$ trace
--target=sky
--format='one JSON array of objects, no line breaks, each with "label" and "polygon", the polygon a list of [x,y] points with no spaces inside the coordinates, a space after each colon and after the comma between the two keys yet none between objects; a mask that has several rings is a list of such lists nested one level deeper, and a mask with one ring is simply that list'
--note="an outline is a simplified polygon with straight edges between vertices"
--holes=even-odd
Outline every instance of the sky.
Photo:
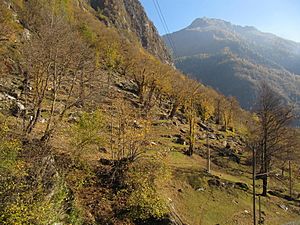
[{"label": "sky", "polygon": [[[300,42],[300,0],[156,0],[158,1],[169,30],[171,32],[177,31],[188,26],[194,19],[204,17],[222,19],[238,25],[249,26],[253,26],[264,32],[269,32],[290,40]],[[161,35],[167,33],[164,29],[154,4],[154,0],[140,0],[146,11],[148,16],[154,23]]]}]

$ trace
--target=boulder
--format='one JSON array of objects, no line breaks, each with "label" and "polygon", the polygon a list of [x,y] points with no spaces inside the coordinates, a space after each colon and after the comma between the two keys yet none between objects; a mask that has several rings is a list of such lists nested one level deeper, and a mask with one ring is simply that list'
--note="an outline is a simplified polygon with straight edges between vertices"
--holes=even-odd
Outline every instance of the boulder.
[{"label": "boulder", "polygon": [[218,179],[212,178],[214,179],[210,179],[209,178],[208,183],[209,186],[213,186],[220,187],[222,185],[219,179]]},{"label": "boulder", "polygon": [[196,190],[197,191],[202,192],[200,191],[205,191],[205,188],[201,187]]},{"label": "boulder", "polygon": [[78,123],[80,119],[80,118],[76,116],[71,114],[68,119],[68,122],[71,123]]},{"label": "boulder", "polygon": [[174,137],[171,135],[161,135],[161,137],[168,138],[170,139]]},{"label": "boulder", "polygon": [[215,134],[211,133],[209,134],[208,135],[209,139],[216,140],[217,140],[217,136]]},{"label": "boulder", "polygon": [[21,103],[17,101],[18,102],[14,102],[11,106],[10,110],[13,116],[20,116],[22,113],[23,112],[25,111],[25,106]]},{"label": "boulder", "polygon": [[229,159],[239,164],[240,164],[241,160],[241,158],[238,154],[234,152],[234,150],[229,147],[231,146],[227,143],[225,148],[220,151],[219,152],[219,156],[225,157],[229,157]]},{"label": "boulder", "polygon": [[108,150],[104,147],[100,147],[98,148],[99,152],[104,153],[108,153]]},{"label": "boulder", "polygon": [[184,129],[182,128],[181,127],[180,132],[185,134],[186,133],[188,132]]},{"label": "boulder", "polygon": [[247,184],[245,183],[240,182],[236,182],[234,185],[236,188],[241,189],[245,191],[249,190],[249,188]]},{"label": "boulder", "polygon": [[184,138],[180,135],[176,135],[175,137],[177,138],[175,142],[175,143],[183,145],[186,145],[186,142]]},{"label": "boulder", "polygon": [[211,132],[213,132],[213,129],[208,126],[202,122],[199,122],[198,124],[200,127],[201,128],[206,131]]}]

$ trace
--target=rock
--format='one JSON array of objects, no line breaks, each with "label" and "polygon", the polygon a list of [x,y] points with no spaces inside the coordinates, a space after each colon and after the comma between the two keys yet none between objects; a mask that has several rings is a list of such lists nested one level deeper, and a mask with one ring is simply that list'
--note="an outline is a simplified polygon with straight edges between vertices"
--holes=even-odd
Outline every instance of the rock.
[{"label": "rock", "polygon": [[166,114],[161,114],[160,116],[159,114],[159,119],[162,120],[166,120],[168,117],[168,115]]},{"label": "rock", "polygon": [[241,189],[245,191],[249,190],[249,188],[247,184],[245,183],[240,182],[236,182],[234,185],[235,187]]},{"label": "rock", "polygon": [[213,132],[213,129],[209,127],[205,124],[203,122],[199,122],[198,124],[200,127],[201,128],[204,130],[209,132]]},{"label": "rock", "polygon": [[185,134],[186,133],[188,132],[184,129],[182,128],[181,127],[180,132],[181,132]]},{"label": "rock", "polygon": [[205,191],[205,188],[201,187],[202,188],[199,188],[195,191]]},{"label": "rock", "polygon": [[206,135],[205,134],[203,135],[197,135],[197,139],[204,140],[206,139]]},{"label": "rock", "polygon": [[178,189],[178,192],[182,193],[184,191],[182,189]]},{"label": "rock", "polygon": [[104,147],[100,147],[98,148],[99,152],[104,153],[108,153],[108,150]]},{"label": "rock", "polygon": [[157,142],[156,144],[153,140],[151,143],[150,141],[150,145],[153,146],[157,146]]},{"label": "rock", "polygon": [[19,102],[14,102],[11,107],[10,110],[13,116],[20,116],[22,113],[23,112],[25,111],[25,106]]},{"label": "rock", "polygon": [[209,181],[208,179],[208,184],[209,186],[213,186],[220,187],[221,185],[221,183],[219,179],[210,179]]},{"label": "rock", "polygon": [[238,164],[240,164],[241,160],[240,157],[235,154],[234,154],[230,156],[230,159]]},{"label": "rock", "polygon": [[181,134],[177,134],[173,136],[176,138],[175,143],[178,144],[182,145],[186,145],[186,142],[184,138]]},{"label": "rock", "polygon": [[225,148],[227,149],[231,149],[231,146],[227,141],[226,144]]},{"label": "rock", "polygon": [[46,119],[42,118],[39,118],[38,122],[43,123],[41,124],[46,123]]},{"label": "rock", "polygon": [[139,122],[135,120],[133,126],[138,129],[144,128],[143,127]]},{"label": "rock", "polygon": [[280,208],[286,211],[288,211],[288,207],[285,205],[282,204],[278,206],[280,207]]},{"label": "rock", "polygon": [[186,141],[185,140],[181,135],[177,135],[177,138],[175,143],[183,145],[186,145]]},{"label": "rock", "polygon": [[208,135],[209,139],[216,140],[217,138],[215,134],[211,133]]},{"label": "rock", "polygon": [[25,28],[23,31],[22,36],[23,40],[28,41],[30,40],[31,36],[31,34],[29,30]]},{"label": "rock", "polygon": [[15,99],[17,98],[11,95],[6,94],[5,96],[8,100],[13,101],[17,100]]},{"label": "rock", "polygon": [[222,126],[219,130],[223,132],[226,132],[227,130],[225,126]]},{"label": "rock", "polygon": [[178,120],[181,124],[186,124],[187,122],[188,121],[184,118],[179,117]]},{"label": "rock", "polygon": [[136,36],[138,41],[152,54],[158,58],[165,63],[172,62],[171,57],[167,48],[163,41],[160,37],[153,24],[148,18],[142,6],[138,0],[131,1],[109,0],[110,1],[96,0],[98,1],[92,0],[94,1],[89,1],[94,9],[101,11],[105,19],[101,19],[109,26],[113,26],[120,30],[129,30]]},{"label": "rock", "polygon": [[168,138],[170,139],[174,137],[171,135],[161,135],[161,137]]},{"label": "rock", "polygon": [[241,160],[240,156],[237,154],[231,149],[229,144],[227,142],[226,146],[227,145],[223,150],[219,152],[219,156],[228,157],[229,157],[229,159],[239,164],[240,164]]},{"label": "rock", "polygon": [[232,202],[238,205],[239,202],[237,200],[233,200]]},{"label": "rock", "polygon": [[78,123],[80,119],[80,118],[74,115],[70,115],[68,119],[68,122],[71,123]]}]

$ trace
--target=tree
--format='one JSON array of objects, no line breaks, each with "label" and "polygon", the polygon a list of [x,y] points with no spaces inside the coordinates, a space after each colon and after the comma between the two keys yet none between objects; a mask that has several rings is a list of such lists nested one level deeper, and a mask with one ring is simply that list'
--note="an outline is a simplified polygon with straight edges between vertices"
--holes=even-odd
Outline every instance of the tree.
[{"label": "tree", "polygon": [[170,94],[169,92],[169,97],[172,105],[171,108],[169,115],[169,119],[172,119],[175,115],[180,105],[182,105],[186,102],[187,98],[187,95],[189,88],[187,84],[189,79],[182,74],[175,70],[173,75],[177,78],[176,79],[171,80],[171,86],[172,86]]},{"label": "tree", "polygon": [[79,122],[73,125],[70,132],[71,136],[72,144],[75,148],[74,156],[78,158],[78,160],[89,146],[97,147],[104,142],[103,137],[102,139],[105,122],[104,124],[104,121],[103,116],[100,110],[98,110],[92,113],[88,113],[84,112],[80,117],[80,118]]},{"label": "tree", "polygon": [[223,115],[224,129],[227,130],[228,126],[233,125],[234,112],[235,114],[239,108],[239,105],[237,99],[234,97],[229,97],[228,99],[227,97],[227,101],[228,102],[224,103]]},{"label": "tree", "polygon": [[166,216],[169,212],[168,205],[164,198],[159,195],[158,190],[159,186],[164,185],[169,179],[169,174],[167,168],[160,157],[155,155],[154,156],[143,159],[136,162],[131,165],[128,170],[125,177],[126,191],[129,195],[125,206],[129,213],[129,216],[134,220],[139,220],[144,221],[148,219],[160,219]]},{"label": "tree", "polygon": [[292,172],[293,170],[292,168],[295,163],[299,157],[299,152],[298,150],[300,145],[299,134],[298,134],[296,129],[291,129],[287,132],[286,136],[289,137],[288,143],[286,145],[285,149],[281,152],[275,155],[276,159],[282,164],[280,166],[282,171],[282,175],[283,177],[287,166],[288,176],[288,184],[289,194],[290,198],[292,198],[293,192],[293,181],[292,176],[293,176]]},{"label": "tree", "polygon": [[256,140],[255,140],[258,145],[257,154],[259,158],[260,169],[259,173],[257,177],[263,179],[263,190],[262,195],[265,196],[267,195],[268,179],[273,160],[275,155],[285,150],[289,144],[290,138],[288,134],[289,126],[294,118],[293,113],[292,107],[286,105],[284,101],[280,96],[280,95],[270,88],[265,82],[260,84],[258,91],[257,108],[256,113],[258,117],[259,122],[257,132]]},{"label": "tree", "polygon": [[109,132],[109,142],[111,155],[113,160],[122,161],[126,161],[130,163],[135,161],[143,156],[146,151],[149,144],[151,123],[149,119],[141,117],[138,112],[130,108],[127,101],[121,96],[117,96],[119,97],[113,103],[110,109],[110,124],[108,134]]},{"label": "tree", "polygon": [[189,79],[187,83],[188,85],[186,86],[190,88],[187,89],[187,93],[188,99],[186,103],[186,114],[188,119],[189,125],[189,146],[188,155],[191,156],[192,156],[194,152],[195,142],[195,127],[197,115],[197,108],[195,103],[199,94],[198,89],[199,91],[200,84],[194,80]]},{"label": "tree", "polygon": [[[24,129],[25,134],[30,134],[41,116],[41,112],[46,109],[49,113],[42,140],[47,141],[51,136],[57,124],[61,121],[68,110],[75,106],[82,106],[84,101],[90,93],[90,85],[95,69],[93,53],[89,47],[82,39],[78,32],[69,25],[63,15],[61,15],[52,10],[50,3],[43,6],[39,2],[33,1],[29,1],[27,6],[28,8],[23,16],[24,22],[32,34],[30,39],[24,44],[23,51],[24,58],[23,63],[25,69],[24,76],[24,80],[33,87],[31,90],[24,87],[24,91],[27,113],[31,115],[29,121],[25,124]],[[47,108],[46,102],[50,102],[50,109]]]}]

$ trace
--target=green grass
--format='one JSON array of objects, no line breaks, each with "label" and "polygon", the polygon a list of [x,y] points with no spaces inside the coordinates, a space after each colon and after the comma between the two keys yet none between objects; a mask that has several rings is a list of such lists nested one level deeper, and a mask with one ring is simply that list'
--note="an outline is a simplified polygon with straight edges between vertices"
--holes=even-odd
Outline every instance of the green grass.
[{"label": "green grass", "polygon": [[[243,225],[253,224],[252,219],[252,204],[251,183],[252,185],[251,175],[249,172],[250,168],[236,164],[229,164],[231,168],[220,168],[212,164],[212,175],[220,177],[221,180],[225,180],[231,182],[245,182],[251,190],[245,191],[230,187],[209,187],[207,181],[212,178],[205,173],[206,160],[196,155],[190,157],[185,155],[179,151],[171,151],[167,158],[167,162],[173,172],[173,177],[170,184],[165,186],[163,192],[165,196],[171,200],[170,204],[180,216],[183,221],[190,225],[210,225],[214,224]],[[264,211],[266,219],[266,224],[279,225],[292,221],[297,220],[300,216],[290,210],[286,211],[280,208],[279,205],[288,205],[289,203],[282,199],[270,196],[266,198],[262,198],[262,211]],[[240,175],[233,175],[231,172],[232,168],[237,170],[240,168],[244,172]],[[279,185],[274,181],[269,182],[273,185]],[[299,184],[293,187],[298,188]],[[204,190],[199,190],[199,188],[204,188]],[[257,192],[261,191],[259,187]],[[261,180],[256,183],[260,184]]]}]

